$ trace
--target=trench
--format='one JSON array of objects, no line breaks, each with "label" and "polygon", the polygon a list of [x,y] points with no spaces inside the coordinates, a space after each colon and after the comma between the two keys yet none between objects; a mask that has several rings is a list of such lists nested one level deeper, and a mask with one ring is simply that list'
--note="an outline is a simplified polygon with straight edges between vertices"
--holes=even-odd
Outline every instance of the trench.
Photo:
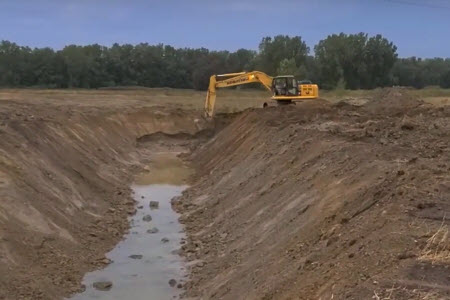
[{"label": "trench", "polygon": [[136,213],[129,218],[130,230],[113,250],[105,255],[110,262],[104,269],[94,271],[86,274],[83,281],[84,292],[78,294],[69,299],[75,300],[106,299],[132,299],[136,300],[161,299],[178,299],[181,293],[184,281],[187,275],[185,271],[184,261],[179,254],[180,244],[185,242],[185,234],[182,226],[178,221],[179,215],[172,209],[171,200],[180,195],[188,186],[185,182],[192,172],[174,153],[159,153],[152,158],[146,172],[138,174],[131,186],[133,197],[136,202]]}]

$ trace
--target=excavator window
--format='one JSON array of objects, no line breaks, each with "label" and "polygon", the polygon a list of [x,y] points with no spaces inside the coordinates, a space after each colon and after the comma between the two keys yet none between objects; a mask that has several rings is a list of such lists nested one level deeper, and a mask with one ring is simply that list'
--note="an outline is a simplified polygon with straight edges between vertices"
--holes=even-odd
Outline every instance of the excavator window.
[{"label": "excavator window", "polygon": [[274,95],[277,96],[297,96],[298,94],[298,83],[296,79],[292,77],[278,77],[273,79],[273,87]]},{"label": "excavator window", "polygon": [[298,84],[296,79],[294,78],[287,78],[288,84],[288,95],[291,96],[297,96],[298,92]]},{"label": "excavator window", "polygon": [[287,85],[286,78],[275,78],[273,81],[273,87],[275,96],[286,95],[287,91]]}]

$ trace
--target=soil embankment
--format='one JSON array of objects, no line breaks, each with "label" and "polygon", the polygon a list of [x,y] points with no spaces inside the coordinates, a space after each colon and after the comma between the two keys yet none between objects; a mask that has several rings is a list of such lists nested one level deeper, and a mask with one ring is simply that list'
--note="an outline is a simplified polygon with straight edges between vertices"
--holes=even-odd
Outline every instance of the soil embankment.
[{"label": "soil embankment", "polygon": [[151,143],[146,143],[146,147],[138,147],[138,138],[153,134],[183,135],[194,134],[206,128],[204,122],[198,119],[199,114],[188,110],[182,111],[172,108],[118,105],[112,101],[107,105],[96,106],[92,104],[88,106],[71,105],[63,102],[29,101],[25,102],[2,100],[0,107],[0,299],[58,299],[80,290],[81,277],[89,271],[105,265],[109,262],[104,256],[122,237],[129,227],[127,216],[135,212],[135,204],[130,195],[129,185],[136,170],[140,169],[148,156],[162,147],[151,148]]},{"label": "soil embankment", "polygon": [[308,102],[291,107],[246,111],[211,140],[193,152],[189,158],[199,171],[197,181],[174,206],[180,211],[190,242],[181,249],[190,262],[191,281],[187,285],[187,296],[209,299],[448,299],[450,295],[450,241],[448,236],[450,209],[450,107],[435,108],[396,90],[386,90],[361,106],[343,102],[333,105],[323,101]]}]

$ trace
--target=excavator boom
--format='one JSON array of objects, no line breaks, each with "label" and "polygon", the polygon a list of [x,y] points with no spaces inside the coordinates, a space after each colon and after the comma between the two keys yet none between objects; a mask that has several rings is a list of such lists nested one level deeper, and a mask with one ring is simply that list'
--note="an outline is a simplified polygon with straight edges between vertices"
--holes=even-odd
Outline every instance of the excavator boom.
[{"label": "excavator boom", "polygon": [[211,75],[205,103],[205,113],[208,118],[213,116],[216,97],[216,88],[230,87],[239,85],[252,83],[256,82],[260,82],[265,88],[271,92],[271,89],[273,78],[262,72],[256,71],[251,72],[247,72],[233,73],[218,75]]}]

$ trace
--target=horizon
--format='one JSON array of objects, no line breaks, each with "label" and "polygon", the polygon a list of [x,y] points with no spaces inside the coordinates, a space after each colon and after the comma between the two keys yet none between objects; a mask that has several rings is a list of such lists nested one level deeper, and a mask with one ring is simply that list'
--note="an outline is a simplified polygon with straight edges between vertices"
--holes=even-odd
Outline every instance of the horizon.
[{"label": "horizon", "polygon": [[[170,45],[176,48],[204,48],[214,51],[228,51],[233,52],[240,49],[258,50],[258,46],[263,37],[280,35],[301,36],[310,49],[310,54],[314,54],[314,46],[329,35],[343,33],[351,34],[363,32],[373,36],[379,33],[397,46],[399,57],[442,58],[449,58],[450,41],[443,38],[450,25],[450,3],[438,0],[430,2],[418,1],[388,0],[378,1],[368,0],[360,1],[346,0],[338,4],[325,0],[309,3],[305,1],[286,0],[274,1],[234,0],[224,3],[195,0],[188,3],[178,0],[174,0],[170,3],[137,0],[131,4],[121,0],[73,1],[40,0],[24,4],[24,0],[20,1],[0,1],[0,40],[7,40],[16,44],[33,48],[49,47],[58,51],[68,45],[88,45],[97,44],[109,47],[115,43],[136,45],[141,43]],[[275,13],[276,11],[283,11],[283,16]],[[305,18],[300,17],[306,9]]]}]

